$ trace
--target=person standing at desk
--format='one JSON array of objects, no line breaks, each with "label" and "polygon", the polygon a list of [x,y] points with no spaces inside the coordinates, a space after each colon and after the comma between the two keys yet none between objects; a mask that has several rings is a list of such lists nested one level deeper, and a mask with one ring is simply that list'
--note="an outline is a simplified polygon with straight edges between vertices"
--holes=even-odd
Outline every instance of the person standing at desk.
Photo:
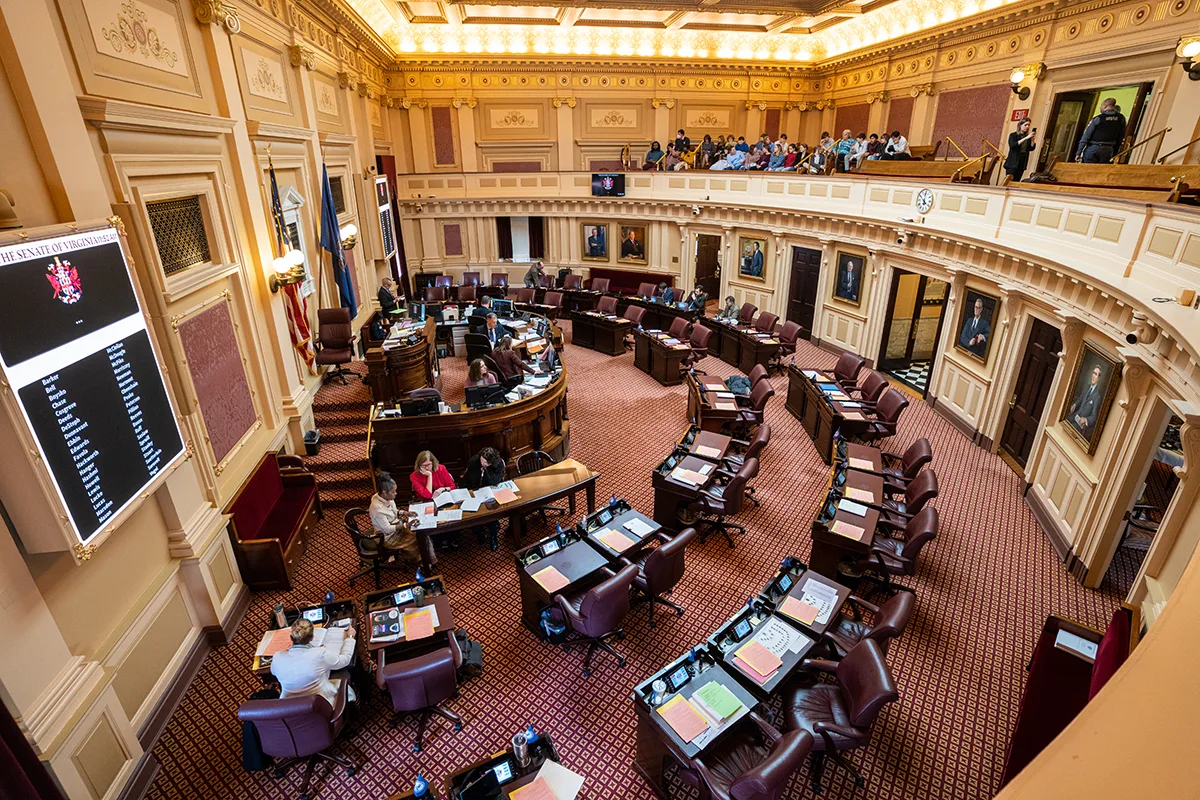
[{"label": "person standing at desk", "polygon": [[[494,487],[505,480],[506,468],[504,460],[495,448],[485,447],[469,459],[463,478],[464,487],[473,491],[486,487]],[[496,551],[498,547],[499,522],[494,521],[487,524],[486,529],[492,551]],[[482,530],[477,529],[477,534],[482,539]]]},{"label": "person standing at desk", "polygon": [[468,372],[468,378],[465,385],[468,388],[479,386],[495,385],[499,380],[496,375],[490,372],[485,361],[481,358],[476,358],[470,365]]},{"label": "person standing at desk", "polygon": [[[301,617],[291,627],[291,648],[273,655],[270,673],[280,682],[281,698],[316,695],[324,697],[333,708],[336,704],[339,687],[331,678],[331,673],[349,666],[354,656],[356,644],[356,632],[353,625],[344,630],[337,627],[327,627],[322,646],[313,647],[314,627],[310,621]],[[356,699],[351,688],[347,686],[349,700]]]},{"label": "person standing at desk", "polygon": [[377,297],[381,307],[381,313],[386,318],[390,318],[390,315],[397,309],[397,301],[393,289],[394,283],[390,277],[385,276],[382,280],[381,285],[377,293]]},{"label": "person standing at desk", "polygon": [[524,275],[523,283],[526,288],[537,288],[542,285],[542,281],[545,275],[544,272],[543,264],[540,260],[534,262]]},{"label": "person standing at desk", "polygon": [[534,375],[537,371],[528,366],[512,348],[513,343],[511,336],[503,336],[493,353],[493,358],[500,373],[501,379],[509,379],[519,375],[523,372]]},{"label": "person standing at desk", "polygon": [[[397,484],[388,472],[380,472],[376,478],[377,492],[370,500],[369,513],[374,530],[382,536],[384,548],[418,561],[422,560],[420,542],[418,537],[411,529],[406,517],[401,517],[396,505]],[[438,562],[431,548],[425,555],[425,561],[431,566]],[[453,488],[453,481],[450,477],[450,484]]]},{"label": "person standing at desk", "polygon": [[512,337],[512,331],[498,322],[498,318],[494,312],[487,313],[486,322],[486,328],[484,332],[490,344],[494,350],[505,336]]},{"label": "person standing at desk", "polygon": [[670,305],[675,303],[675,294],[673,288],[664,282],[660,282],[658,290],[658,293],[662,303]]}]

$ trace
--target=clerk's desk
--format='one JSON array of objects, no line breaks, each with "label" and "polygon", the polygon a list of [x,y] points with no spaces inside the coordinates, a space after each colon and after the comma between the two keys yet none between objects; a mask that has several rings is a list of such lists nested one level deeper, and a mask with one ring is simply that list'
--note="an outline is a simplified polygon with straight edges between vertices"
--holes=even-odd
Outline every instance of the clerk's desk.
[{"label": "clerk's desk", "polygon": [[644,325],[642,329],[633,329],[635,366],[652,377],[663,386],[679,385],[682,381],[681,374],[682,361],[690,352],[690,347],[687,343],[670,337],[661,330],[647,330]]},{"label": "clerk's desk", "polygon": [[612,356],[624,355],[625,349],[625,338],[630,332],[632,325],[631,321],[618,315],[606,315],[596,311],[585,311],[572,314],[572,344]]},{"label": "clerk's desk", "polygon": [[[286,627],[290,627],[302,616],[310,620],[316,626],[326,627],[331,625],[344,628],[355,621],[357,614],[356,603],[352,600],[336,599],[331,603],[309,604],[285,609]],[[250,670],[266,684],[277,684],[271,672],[271,657],[260,657],[254,654]],[[268,630],[276,630],[273,612],[268,615]],[[351,665],[357,662],[357,649]]]},{"label": "clerk's desk", "polygon": [[382,402],[396,399],[415,389],[436,385],[438,379],[436,374],[435,331],[437,326],[434,318],[430,317],[423,322],[405,319],[394,321],[386,338],[382,341],[366,350],[364,359],[367,366],[367,382],[370,386],[373,402]]}]

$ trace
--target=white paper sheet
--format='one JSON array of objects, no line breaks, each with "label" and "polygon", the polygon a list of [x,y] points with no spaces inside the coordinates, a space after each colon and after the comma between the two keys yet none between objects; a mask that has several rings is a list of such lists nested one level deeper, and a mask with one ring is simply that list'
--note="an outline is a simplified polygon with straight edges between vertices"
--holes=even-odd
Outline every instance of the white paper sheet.
[{"label": "white paper sheet", "polygon": [[623,527],[639,538],[643,538],[648,534],[655,530],[655,528],[640,518],[634,518],[623,523]]},{"label": "white paper sheet", "polygon": [[440,509],[445,506],[452,505],[456,502],[451,496],[451,492],[445,491],[436,496],[433,501],[436,507]]},{"label": "white paper sheet", "polygon": [[584,777],[551,760],[546,760],[536,776],[543,779],[546,784],[559,800],[575,800],[584,783]]},{"label": "white paper sheet", "polygon": [[461,521],[462,517],[462,510],[439,510],[436,518],[437,522],[454,522]]},{"label": "white paper sheet", "polygon": [[461,488],[459,489],[450,490],[449,495],[454,503],[461,503],[469,499],[471,496],[470,489]]},{"label": "white paper sheet", "polygon": [[470,498],[462,502],[461,511],[470,513],[477,512],[482,505],[483,501],[477,498]]}]

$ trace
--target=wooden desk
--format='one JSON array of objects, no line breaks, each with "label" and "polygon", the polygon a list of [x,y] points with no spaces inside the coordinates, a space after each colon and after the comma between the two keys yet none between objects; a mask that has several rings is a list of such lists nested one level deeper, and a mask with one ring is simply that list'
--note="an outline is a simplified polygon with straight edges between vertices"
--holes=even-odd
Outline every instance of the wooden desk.
[{"label": "wooden desk", "polygon": [[663,386],[677,385],[681,383],[681,363],[691,350],[687,343],[667,344],[668,337],[664,334],[652,334],[636,329],[633,332],[635,347],[635,367],[650,375]]},{"label": "wooden desk", "polygon": [[739,359],[737,365],[742,372],[748,375],[756,365],[766,366],[779,353],[779,341],[773,334],[768,336],[751,330],[743,330],[740,334],[740,346]]},{"label": "wooden desk", "polygon": [[713,333],[709,345],[709,355],[714,355],[731,365],[737,367],[741,364],[741,345],[742,341],[741,332],[747,329],[736,324],[713,318],[700,318],[699,323],[711,329]]},{"label": "wooden desk", "polygon": [[[754,695],[765,700],[779,688],[796,669],[817,643],[818,639],[803,630],[785,615],[772,613],[769,606],[761,605],[755,609],[743,608],[715,631],[708,639],[710,650],[719,656],[725,669],[734,676]],[[778,653],[782,663],[766,682],[760,683],[735,662],[737,652],[768,626],[772,630],[793,638],[794,646]],[[781,651],[785,641],[772,636],[765,645],[770,649],[777,642]]]},{"label": "wooden desk", "polygon": [[[820,639],[836,621],[846,601],[851,594],[851,590],[832,579],[810,569],[795,579],[788,592],[779,598],[775,605],[776,615],[787,622],[813,634]],[[789,596],[802,601],[809,581],[814,581],[825,585],[837,591],[837,599],[824,622],[816,621],[810,625],[793,618],[786,614],[780,613],[778,609]]]},{"label": "wooden desk", "polygon": [[659,303],[632,296],[623,296],[618,298],[617,309],[618,314],[625,316],[628,308],[634,306],[644,309],[644,313],[641,324],[644,329],[652,330],[669,331],[675,319],[682,318],[691,323],[697,319],[697,311],[681,309],[676,306]]},{"label": "wooden desk", "polygon": [[[321,613],[321,621],[313,623],[322,627],[331,622],[349,619],[353,623],[357,617],[357,607],[353,600],[335,600],[330,604],[313,604],[285,609],[286,627],[290,627],[304,612],[314,612],[319,609]],[[271,672],[271,658],[252,655],[251,672],[262,680],[264,684],[275,684],[276,682]],[[273,611],[270,616],[272,627],[267,628],[268,631],[280,630],[274,627]],[[351,666],[358,660],[356,654]],[[257,640],[255,644],[257,650]]]},{"label": "wooden desk", "polygon": [[[656,796],[665,800],[671,796],[664,778],[664,766],[674,762],[687,764],[717,743],[744,722],[759,701],[721,665],[714,662],[709,654],[705,654],[694,664],[689,664],[686,656],[677,659],[636,686],[633,693],[634,710],[637,719],[635,769]],[[697,690],[714,681],[723,685],[742,703],[742,707],[730,717],[715,735],[703,735],[689,743],[684,743],[650,703],[653,681],[661,679],[665,681],[680,669],[687,670],[690,678],[677,692],[667,692],[664,702],[679,694],[689,700]]]},{"label": "wooden desk", "polygon": [[[378,661],[380,651],[386,650],[389,659],[413,657],[428,649],[444,646],[456,627],[454,615],[447,595],[443,594],[425,598],[423,607],[431,607],[436,609],[438,621],[432,636],[409,642],[403,638],[390,641],[371,641],[370,613],[365,613],[364,628],[367,653]],[[410,601],[393,606],[401,617],[406,610],[417,608],[415,601]]]},{"label": "wooden desk", "polygon": [[[883,468],[882,455],[880,449],[875,447],[846,441],[842,446],[848,468],[877,474],[881,473]],[[856,461],[869,462],[869,467],[849,463],[851,458]]]},{"label": "wooden desk", "polygon": [[[789,364],[787,370],[789,381],[788,395],[785,407],[800,420],[804,429],[814,443],[819,454],[826,464],[832,464],[834,433],[838,433],[844,438],[861,432],[869,426],[871,421],[859,408],[831,399],[821,387],[835,385],[830,373],[813,370],[804,370]],[[815,380],[810,377],[810,373],[818,376]]]},{"label": "wooden desk", "polygon": [[566,312],[570,313],[591,311],[596,308],[600,298],[604,296],[602,293],[588,290],[561,290],[564,295],[563,306]]},{"label": "wooden desk", "polygon": [[[839,574],[838,563],[844,558],[856,559],[866,555],[870,552],[879,518],[879,510],[869,507],[865,516],[859,516],[836,507],[836,501],[832,493],[812,524],[812,540],[811,569],[825,576],[834,578]],[[831,528],[837,521],[865,529],[862,537],[859,541],[835,532]]]},{"label": "wooden desk", "polygon": [[518,764],[510,746],[460,769],[448,776],[445,782],[445,794],[440,796],[457,799],[458,793],[489,770],[507,762],[511,768],[513,775],[512,779],[502,784],[500,794],[494,796],[496,800],[507,800],[511,792],[532,782],[545,762],[549,760],[561,763],[551,737],[548,733],[539,732],[537,743],[529,748],[530,763],[523,768]]},{"label": "wooden desk", "polygon": [[[623,510],[606,523],[600,524],[595,520],[589,518],[581,523],[588,532],[587,541],[601,554],[613,562],[620,557],[632,558],[642,551],[652,541],[656,539],[655,535],[662,527],[656,522],[635,509],[628,508]],[[597,534],[606,529],[611,529],[620,532],[631,540],[631,544],[619,551],[612,548],[598,538]],[[632,520],[640,520],[652,529],[640,537],[624,526]]]},{"label": "wooden desk", "polygon": [[625,351],[625,338],[633,325],[629,320],[621,317],[607,317],[596,312],[583,312],[572,315],[572,344],[594,350],[612,356],[624,355]]},{"label": "wooden desk", "polygon": [[[736,398],[724,401],[718,401],[712,391],[703,391],[704,382],[716,381],[724,391],[728,390],[721,379],[710,376],[693,376],[690,371],[684,374],[684,382],[688,390],[688,418],[691,423],[706,431],[719,432],[738,418],[740,411]],[[717,384],[708,383],[709,387]]]},{"label": "wooden desk", "polygon": [[[653,519],[664,528],[674,531],[687,527],[694,515],[687,508],[712,481],[716,471],[713,463],[691,455],[681,457],[673,454],[657,466],[652,474],[652,483],[655,490]],[[679,480],[669,474],[676,468],[688,469],[706,475],[707,479],[703,484],[693,485]]]},{"label": "wooden desk", "polygon": [[[733,440],[732,437],[708,431],[699,430],[692,440],[688,449],[689,453],[699,458],[719,464],[723,461]],[[702,448],[706,452],[699,452]]]},{"label": "wooden desk", "polygon": [[[575,532],[576,540],[569,543],[549,555],[542,555],[544,540],[517,551],[515,558],[520,588],[522,607],[522,623],[541,639],[540,612],[553,604],[553,595],[572,591],[592,582],[599,571],[610,564],[611,559],[601,553]],[[546,591],[532,576],[538,572],[553,565],[569,583],[552,594]],[[539,556],[535,561],[528,560],[528,556],[535,553]],[[556,535],[546,539],[556,539]]]},{"label": "wooden desk", "polygon": [[[841,490],[843,497],[862,504],[879,507],[883,500],[884,481],[881,475],[849,468],[843,472],[844,480],[841,486]],[[870,495],[869,500],[866,496],[854,497],[849,495],[864,492]]]}]

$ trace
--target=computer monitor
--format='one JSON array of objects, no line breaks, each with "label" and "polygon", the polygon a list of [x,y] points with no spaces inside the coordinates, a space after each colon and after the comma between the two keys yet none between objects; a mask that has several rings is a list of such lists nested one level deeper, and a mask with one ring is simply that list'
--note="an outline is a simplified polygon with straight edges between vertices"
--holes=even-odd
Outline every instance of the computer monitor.
[{"label": "computer monitor", "polygon": [[426,415],[439,413],[439,405],[437,397],[429,396],[402,400],[400,404],[401,416],[405,417]]},{"label": "computer monitor", "polygon": [[625,175],[621,173],[593,173],[592,178],[592,196],[610,196],[623,197],[625,193]]},{"label": "computer monitor", "polygon": [[512,300],[506,299],[494,299],[492,306],[492,310],[499,316],[511,316],[514,312],[514,304]]},{"label": "computer monitor", "polygon": [[465,391],[465,404],[471,408],[476,408],[500,402],[508,391],[502,383],[490,385],[467,387]]}]

